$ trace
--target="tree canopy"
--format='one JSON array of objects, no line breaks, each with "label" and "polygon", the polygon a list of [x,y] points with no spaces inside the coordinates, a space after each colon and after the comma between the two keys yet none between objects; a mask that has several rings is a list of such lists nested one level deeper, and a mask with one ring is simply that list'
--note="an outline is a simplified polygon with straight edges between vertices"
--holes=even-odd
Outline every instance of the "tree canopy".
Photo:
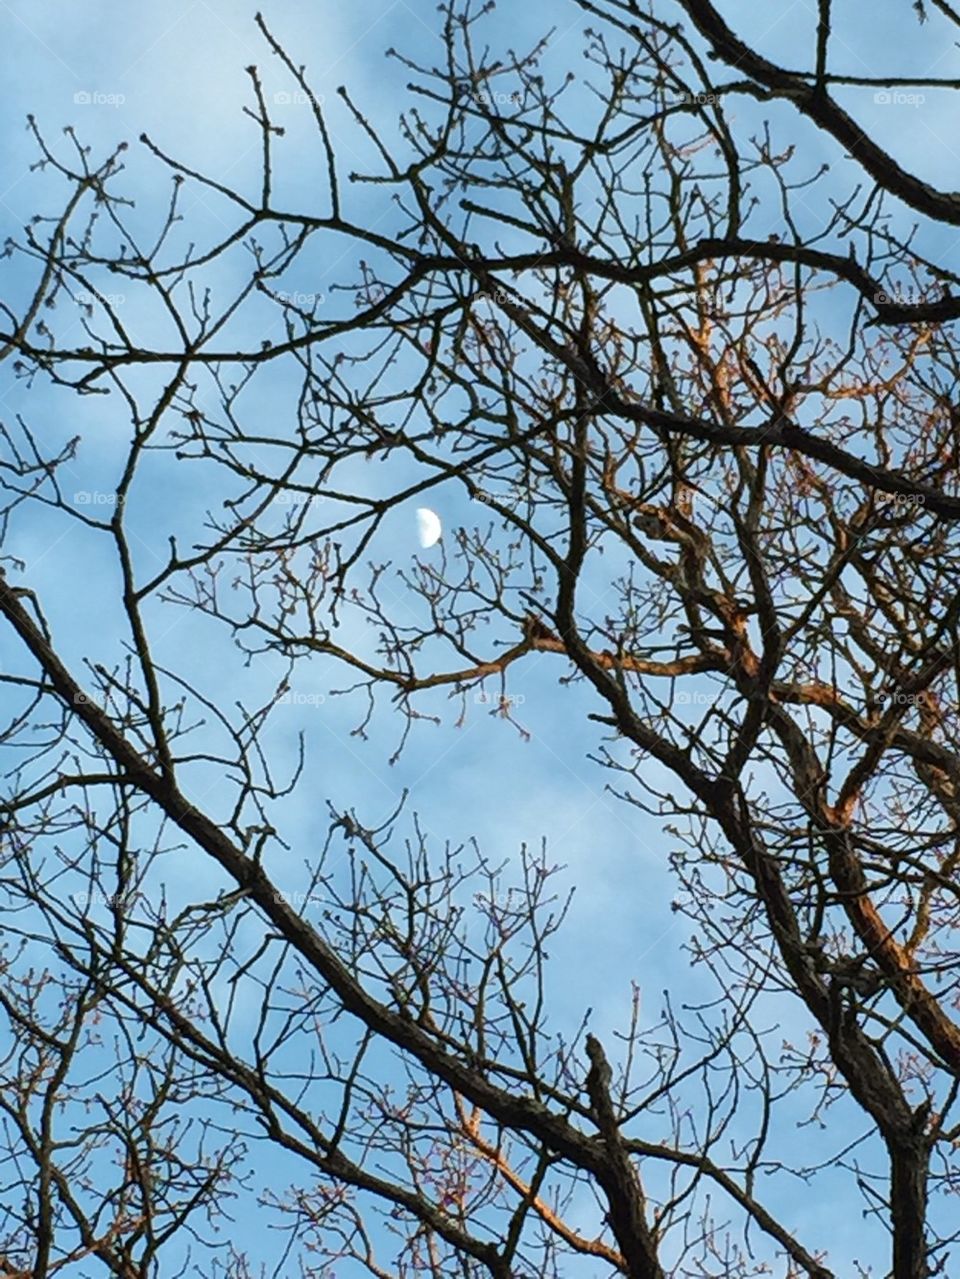
[{"label": "tree canopy", "polygon": [[[73,128],[56,142],[32,119],[39,165],[61,198],[8,243],[0,344],[26,405],[0,427],[4,741],[0,878],[3,904],[0,1252],[15,1275],[434,1276],[816,1277],[950,1275],[957,1264],[960,906],[958,276],[949,268],[960,195],[929,181],[959,82],[896,63],[851,74],[846,15],[824,0],[790,66],[710,0],[552,0],[539,45],[515,52],[492,6],[448,0],[429,19],[442,41],[389,51],[410,81],[396,119],[380,120],[346,87],[325,95],[262,15],[263,64],[247,68],[260,171],[231,185],[144,135],[154,186],[132,198],[126,146],[97,157]],[[570,888],[547,848],[488,848],[472,837],[469,793],[457,842],[439,847],[418,819],[416,792],[383,820],[326,794],[311,760],[313,727],[292,744],[277,726],[286,706],[342,704],[386,771],[429,731],[530,734],[524,701],[535,687],[637,829],[656,830],[693,968],[714,995],[694,1001],[683,970],[653,1021],[641,1010],[628,937],[622,969],[592,975],[623,1010],[616,1034],[601,1034],[551,980]],[[83,539],[111,613],[70,620],[35,563],[65,536]],[[864,1251],[849,1264],[797,1206],[831,1202],[859,1221]],[[960,23],[945,0],[887,9],[919,27],[933,63]],[[576,72],[564,70],[547,28],[559,13],[588,15]],[[397,533],[414,505],[442,511],[440,544],[414,555]],[[273,1232],[263,1261],[231,1225],[232,1204]],[[912,154],[898,131],[922,106],[930,150]]]}]

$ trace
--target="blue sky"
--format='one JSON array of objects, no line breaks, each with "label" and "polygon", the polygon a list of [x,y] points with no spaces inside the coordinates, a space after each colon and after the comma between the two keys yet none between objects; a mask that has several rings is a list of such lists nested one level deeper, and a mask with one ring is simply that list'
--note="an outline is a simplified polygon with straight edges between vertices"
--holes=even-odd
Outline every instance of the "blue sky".
[{"label": "blue sky", "polygon": [[[384,700],[365,741],[354,735],[359,702],[330,694],[350,681],[321,660],[299,668],[292,682],[294,700],[274,714],[265,741],[281,771],[295,762],[297,732],[305,732],[307,783],[283,809],[284,835],[291,845],[288,891],[295,891],[325,828],[326,799],[375,825],[394,808],[403,790],[435,843],[475,836],[491,860],[516,859],[520,845],[547,842],[550,860],[566,867],[561,882],[577,891],[552,967],[557,1026],[569,1029],[592,1006],[592,1029],[608,1041],[627,1015],[631,979],[641,986],[645,1025],[658,1022],[662,989],[670,987],[677,1001],[709,998],[716,987],[688,963],[689,922],[669,908],[674,886],[666,861],[676,842],[655,821],[606,793],[607,776],[586,755],[597,743],[584,719],[593,702],[581,688],[558,686],[558,658],[543,654],[510,683],[527,737],[473,703],[463,727],[454,727],[455,711],[433,698],[443,724],[419,723],[400,761],[387,766],[400,726]],[[128,139],[126,188],[138,198],[135,218],[149,224],[158,190],[166,201],[166,177],[135,140],[144,131],[167,152],[223,182],[255,183],[258,175],[259,134],[241,110],[250,101],[247,63],[262,68],[270,96],[291,90],[254,26],[254,8],[229,0],[144,6],[65,6],[45,0],[14,0],[2,6],[7,67],[1,94],[9,148],[0,191],[0,230],[14,236],[35,211],[53,212],[63,192],[54,174],[30,172],[37,149],[21,123],[30,111],[53,146],[66,148],[65,124],[98,153]],[[268,24],[328,104],[336,145],[362,169],[371,153],[336,100],[337,85],[346,83],[354,100],[392,137],[409,74],[384,54],[394,44],[428,61],[440,51],[434,7],[382,1],[298,6],[269,0],[261,6]],[[116,568],[101,536],[59,516],[20,513],[6,549],[24,560],[62,651],[77,672],[84,661],[115,662],[121,653]],[[3,416],[21,413],[47,438],[82,437],[78,457],[66,473],[79,506],[96,515],[107,505],[127,429],[122,415],[103,401],[9,383],[3,386]],[[157,658],[186,671],[213,700],[262,702],[285,672],[279,660],[260,656],[247,668],[230,652],[222,629],[181,610],[157,607],[150,614]],[[206,474],[155,454],[132,516],[139,570],[145,577],[162,564],[169,531],[188,537],[209,497]],[[837,15],[836,42],[843,69],[862,75],[886,62],[894,38],[899,58],[926,74],[957,75],[958,50],[945,44],[933,60],[908,5],[886,1],[883,21],[864,22],[851,3]],[[903,109],[858,98],[858,114],[919,172],[948,190],[957,187],[956,116],[931,99]],[[858,1201],[831,1198],[825,1178],[798,1197],[789,1185],[770,1186],[770,1204],[790,1202],[790,1218],[809,1247],[827,1246],[837,1274],[848,1274],[851,1259],[883,1256],[883,1234],[865,1238]],[[520,49],[554,27],[545,66],[550,73],[582,68],[582,33],[592,20],[566,0],[503,8],[490,18],[491,39]],[[280,192],[290,206],[308,206],[320,184],[320,157],[305,104],[273,97],[289,133],[279,149]],[[810,49],[816,5],[779,5],[767,31],[746,4],[726,10],[769,55],[799,62],[798,48]],[[387,521],[374,550],[407,571],[416,557],[412,500]],[[183,212],[200,242],[219,234],[229,213],[214,199],[190,193]],[[222,887],[216,871],[192,864],[188,878],[168,862],[169,890],[183,899]],[[788,106],[766,109],[741,99],[735,114],[744,133],[767,115],[778,122],[783,143],[797,135]],[[795,1003],[770,998],[761,1018],[782,1037],[798,1036],[806,1024]],[[813,1162],[819,1137],[790,1126],[800,1117],[786,1103],[781,1117],[783,1149]],[[448,526],[489,518],[460,495],[441,489],[431,499]],[[268,376],[254,403],[274,430],[283,431],[286,386]],[[353,262],[317,261],[315,275],[295,287],[325,294]],[[389,225],[389,210],[376,191],[354,197],[371,222]],[[219,801],[221,780],[198,773],[191,779],[197,800]],[[357,469],[358,482],[370,486],[397,483],[386,464]],[[830,152],[805,131],[809,170]],[[0,632],[0,662],[18,663],[11,636]],[[828,1138],[835,1146],[856,1129],[841,1124]],[[236,1238],[258,1248],[257,1230],[241,1228]],[[845,181],[843,160],[830,154],[838,187]],[[152,334],[157,317],[140,314],[139,331]],[[15,288],[29,287],[29,273],[16,264]],[[807,208],[812,227],[826,200],[819,198]],[[935,237],[940,251],[953,247],[953,231]],[[348,634],[362,644],[363,628],[354,622]],[[222,269],[243,273],[242,257]]]}]

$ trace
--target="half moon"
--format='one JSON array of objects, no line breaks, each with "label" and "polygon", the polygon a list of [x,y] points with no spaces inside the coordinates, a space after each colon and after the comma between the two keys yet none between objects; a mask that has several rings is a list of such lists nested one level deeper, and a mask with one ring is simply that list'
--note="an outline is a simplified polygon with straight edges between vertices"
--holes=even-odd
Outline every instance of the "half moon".
[{"label": "half moon", "polygon": [[435,512],[428,508],[418,508],[416,512],[418,538],[421,548],[427,549],[435,545],[440,539],[442,535],[442,527],[440,519]]}]

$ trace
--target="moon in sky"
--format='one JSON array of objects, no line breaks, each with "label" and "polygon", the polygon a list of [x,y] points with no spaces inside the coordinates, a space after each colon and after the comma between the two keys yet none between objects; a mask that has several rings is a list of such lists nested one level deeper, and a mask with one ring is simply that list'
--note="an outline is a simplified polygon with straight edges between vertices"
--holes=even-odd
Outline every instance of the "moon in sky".
[{"label": "moon in sky", "polygon": [[421,548],[427,549],[435,545],[440,539],[442,535],[442,527],[440,519],[435,512],[428,508],[418,508],[416,514],[418,538]]}]

